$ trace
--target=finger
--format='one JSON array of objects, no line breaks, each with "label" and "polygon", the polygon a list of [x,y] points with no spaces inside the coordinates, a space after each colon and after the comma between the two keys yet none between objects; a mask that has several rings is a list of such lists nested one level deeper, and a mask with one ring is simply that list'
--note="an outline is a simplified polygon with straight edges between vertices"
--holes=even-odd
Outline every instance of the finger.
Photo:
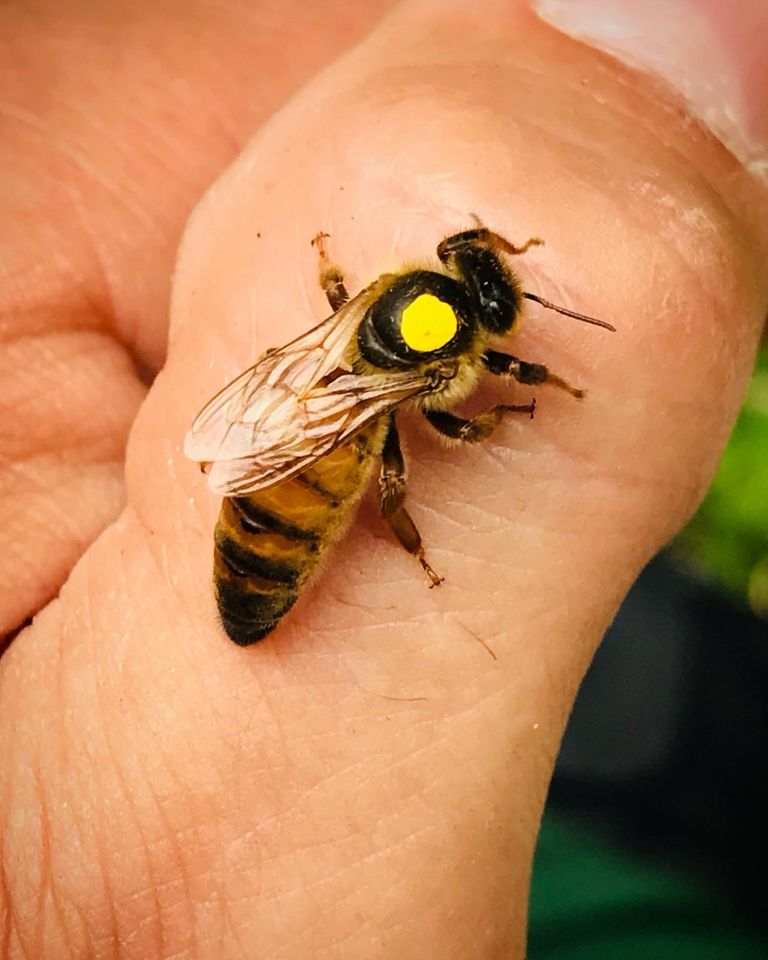
[{"label": "finger", "polygon": [[98,331],[52,331],[15,340],[0,346],[0,530],[3,538],[0,559],[0,650],[3,634],[17,626],[52,597],[82,552],[121,509],[124,501],[123,461],[125,438],[145,391],[126,352],[113,338]]},{"label": "finger", "polygon": [[[72,814],[89,824],[78,859],[95,866],[76,891],[65,870],[56,886],[78,904],[89,936],[117,940],[141,918],[137,952],[158,939],[169,954],[212,942],[223,955],[408,956],[523,956],[526,879],[540,810],[562,727],[581,671],[634,572],[690,510],[711,471],[747,375],[766,298],[759,219],[766,199],[718,143],[678,115],[652,85],[549,30],[517,7],[489,5],[482,19],[458,6],[412,4],[272,121],[195,213],[178,269],[171,356],[137,422],[128,459],[130,509],[87,554],[61,597],[20,640],[6,666],[9,685],[34,662],[42,682],[15,694],[13,720],[36,749],[41,780],[49,784],[56,757],[39,733],[40,717],[63,716],[65,744],[82,732],[76,718],[100,716],[77,768],[83,784]],[[616,335],[529,310],[514,351],[590,391],[581,405],[561,391],[541,393],[536,420],[509,424],[487,448],[444,450],[410,429],[410,506],[445,584],[432,592],[364,514],[326,571],[272,638],[248,652],[228,644],[217,625],[210,587],[211,533],[218,505],[179,448],[197,407],[269,344],[286,341],[325,313],[310,239],[325,229],[355,290],[384,270],[427,256],[446,233],[468,223],[472,212],[518,241],[543,234],[548,244],[518,264],[527,289],[618,324]],[[40,806],[15,754],[10,757],[16,805]],[[45,847],[69,862],[71,830],[47,835]],[[70,777],[44,792],[49,808],[74,796]],[[63,637],[71,646],[55,699],[44,681],[59,669]],[[5,837],[6,863],[22,848],[19,829]],[[81,926],[63,921],[72,942],[85,942]],[[492,643],[498,659],[489,659],[472,635]],[[180,902],[192,920],[177,923]],[[74,717],[61,709],[78,698]]]},{"label": "finger", "polygon": [[4,534],[0,565],[0,636],[15,628],[55,593],[85,546],[114,518],[122,502],[122,463],[128,430],[144,393],[141,381],[151,377],[163,361],[167,334],[168,288],[174,254],[185,218],[205,187],[270,111],[328,59],[355,40],[386,7],[386,2],[359,4],[337,24],[332,1],[319,17],[312,3],[293,4],[290,10],[273,2],[217,4],[126,3],[78,3],[4,4],[0,14],[0,167],[0,329],[3,394],[0,398],[0,517]]}]

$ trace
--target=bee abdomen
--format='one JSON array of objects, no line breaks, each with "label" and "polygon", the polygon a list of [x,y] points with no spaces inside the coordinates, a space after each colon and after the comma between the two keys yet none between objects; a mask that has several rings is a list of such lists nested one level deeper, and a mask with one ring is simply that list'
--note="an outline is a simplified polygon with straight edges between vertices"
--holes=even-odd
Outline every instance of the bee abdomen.
[{"label": "bee abdomen", "polygon": [[240,645],[248,645],[261,639],[270,632],[298,598],[300,586],[313,564],[314,555],[318,552],[318,532],[284,518],[266,508],[255,495],[251,497],[230,498],[224,501],[216,529],[214,575],[221,622],[230,638]]},{"label": "bee abdomen", "polygon": [[263,581],[295,587],[298,582],[301,571],[293,564],[284,562],[269,555],[263,555],[244,548],[225,534],[217,538],[216,546],[222,561],[231,574],[237,577]]},{"label": "bee abdomen", "polygon": [[344,528],[368,477],[383,436],[381,426],[374,424],[319,460],[303,474],[245,496],[224,500],[216,529],[214,575],[221,622],[230,638],[242,646],[254,643],[269,634],[297,600],[302,588],[315,569],[322,554]]},{"label": "bee abdomen", "polygon": [[299,526],[261,507],[254,498],[244,497],[238,497],[231,500],[232,505],[244,530],[250,533],[274,533],[293,540],[315,540],[319,537],[317,531]]},{"label": "bee abdomen", "polygon": [[242,585],[230,579],[226,579],[216,575],[216,592],[221,622],[228,636],[237,644],[243,646],[257,642],[269,634],[298,599],[299,593],[298,589],[282,588],[270,589],[266,582],[260,590],[251,583],[251,589],[244,589]]}]

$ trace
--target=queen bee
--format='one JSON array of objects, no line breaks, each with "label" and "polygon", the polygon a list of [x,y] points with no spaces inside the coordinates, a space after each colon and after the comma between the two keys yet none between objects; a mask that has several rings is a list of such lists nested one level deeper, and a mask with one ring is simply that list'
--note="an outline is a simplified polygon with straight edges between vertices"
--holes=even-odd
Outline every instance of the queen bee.
[{"label": "queen bee", "polygon": [[232,641],[245,646],[267,637],[294,604],[327,549],[342,533],[378,461],[378,497],[381,513],[401,545],[418,560],[432,588],[443,580],[428,563],[420,534],[405,506],[406,472],[395,418],[400,407],[413,404],[438,433],[453,441],[476,443],[488,437],[507,413],[533,414],[536,403],[498,404],[467,420],[447,409],[472,392],[482,371],[529,385],[550,384],[580,399],[584,394],[543,366],[488,348],[491,339],[513,334],[525,300],[613,331],[607,322],[572,311],[525,291],[505,259],[542,242],[535,238],[518,247],[482,225],[443,238],[436,249],[440,267],[384,274],[350,300],[340,270],[327,257],[324,233],[314,239],[320,258],[320,280],[334,314],[284,347],[271,349],[205,405],[185,438],[185,454],[203,465],[210,489],[224,498],[215,531],[214,584],[222,625]]}]

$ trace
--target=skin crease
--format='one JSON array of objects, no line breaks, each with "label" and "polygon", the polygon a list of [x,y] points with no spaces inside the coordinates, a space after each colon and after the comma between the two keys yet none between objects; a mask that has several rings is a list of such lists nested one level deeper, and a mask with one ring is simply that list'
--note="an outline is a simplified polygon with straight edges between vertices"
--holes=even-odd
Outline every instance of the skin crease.
[{"label": "skin crease", "polygon": [[[446,5],[409,3],[293,100],[253,140],[197,207],[182,245],[173,294],[169,356],[135,422],[126,459],[128,507],[87,551],[56,599],[17,638],[0,665],[0,822],[4,956],[13,957],[523,957],[529,862],[554,757],[577,684],[619,601],[642,565],[687,517],[707,485],[743,392],[768,300],[764,195],[719,144],[684,117],[670,93],[543,25],[519,5],[487,3],[483,19]],[[326,314],[309,240],[322,228],[354,291],[387,268],[429,257],[442,235],[468,224],[471,211],[518,243],[535,233],[548,241],[516,262],[526,288],[617,323],[616,335],[529,306],[513,350],[589,390],[584,402],[541,388],[536,420],[510,420],[485,446],[446,449],[414,416],[403,418],[410,466],[410,506],[444,585],[430,592],[415,562],[395,546],[368,501],[330,566],[271,640],[245,652],[227,643],[216,626],[210,586],[211,539],[218,503],[179,447],[198,406],[269,345],[285,341]],[[534,390],[490,383],[467,405],[473,410],[502,395],[523,402]]]}]

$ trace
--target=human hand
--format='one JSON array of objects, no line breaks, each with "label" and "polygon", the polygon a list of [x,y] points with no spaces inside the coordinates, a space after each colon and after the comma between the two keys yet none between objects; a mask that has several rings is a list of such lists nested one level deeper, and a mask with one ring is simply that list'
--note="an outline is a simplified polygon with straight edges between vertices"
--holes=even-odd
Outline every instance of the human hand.
[{"label": "human hand", "polygon": [[[60,596],[17,638],[2,662],[3,781],[0,803],[8,954],[40,956],[184,956],[313,957],[522,956],[529,863],[552,763],[576,686],[606,626],[640,567],[684,521],[706,486],[740,400],[765,312],[766,193],[707,132],[685,121],[653,83],[546,27],[520,6],[490,3],[481,18],[443,4],[409,3],[265,126],[200,204],[186,234],[176,274],[168,362],[138,414],[127,453],[127,506],[74,568]],[[440,237],[466,223],[471,210],[514,240],[540,233],[548,244],[515,263],[527,288],[617,323],[614,336],[529,308],[514,350],[588,389],[584,403],[541,389],[536,421],[509,421],[484,446],[445,450],[412,420],[405,423],[410,446],[409,504],[445,584],[429,592],[413,559],[397,550],[367,505],[329,567],[271,639],[245,652],[228,643],[217,626],[209,582],[212,528],[219,505],[179,446],[198,405],[267,346],[282,343],[325,313],[310,238],[325,229],[354,290],[390,267],[430,254]],[[84,427],[107,409],[123,411],[98,429],[112,457],[142,395],[125,360],[111,344],[72,388]],[[166,261],[158,254],[140,271],[114,246],[126,290],[137,273],[150,276],[156,294],[114,314],[131,315],[137,352],[151,370],[163,355],[164,334],[157,323]],[[88,536],[110,517],[119,495],[115,477],[87,494],[99,516]],[[146,185],[159,204],[172,180]],[[490,660],[474,635],[491,645],[498,660]],[[211,167],[222,157],[201,147]]]}]

